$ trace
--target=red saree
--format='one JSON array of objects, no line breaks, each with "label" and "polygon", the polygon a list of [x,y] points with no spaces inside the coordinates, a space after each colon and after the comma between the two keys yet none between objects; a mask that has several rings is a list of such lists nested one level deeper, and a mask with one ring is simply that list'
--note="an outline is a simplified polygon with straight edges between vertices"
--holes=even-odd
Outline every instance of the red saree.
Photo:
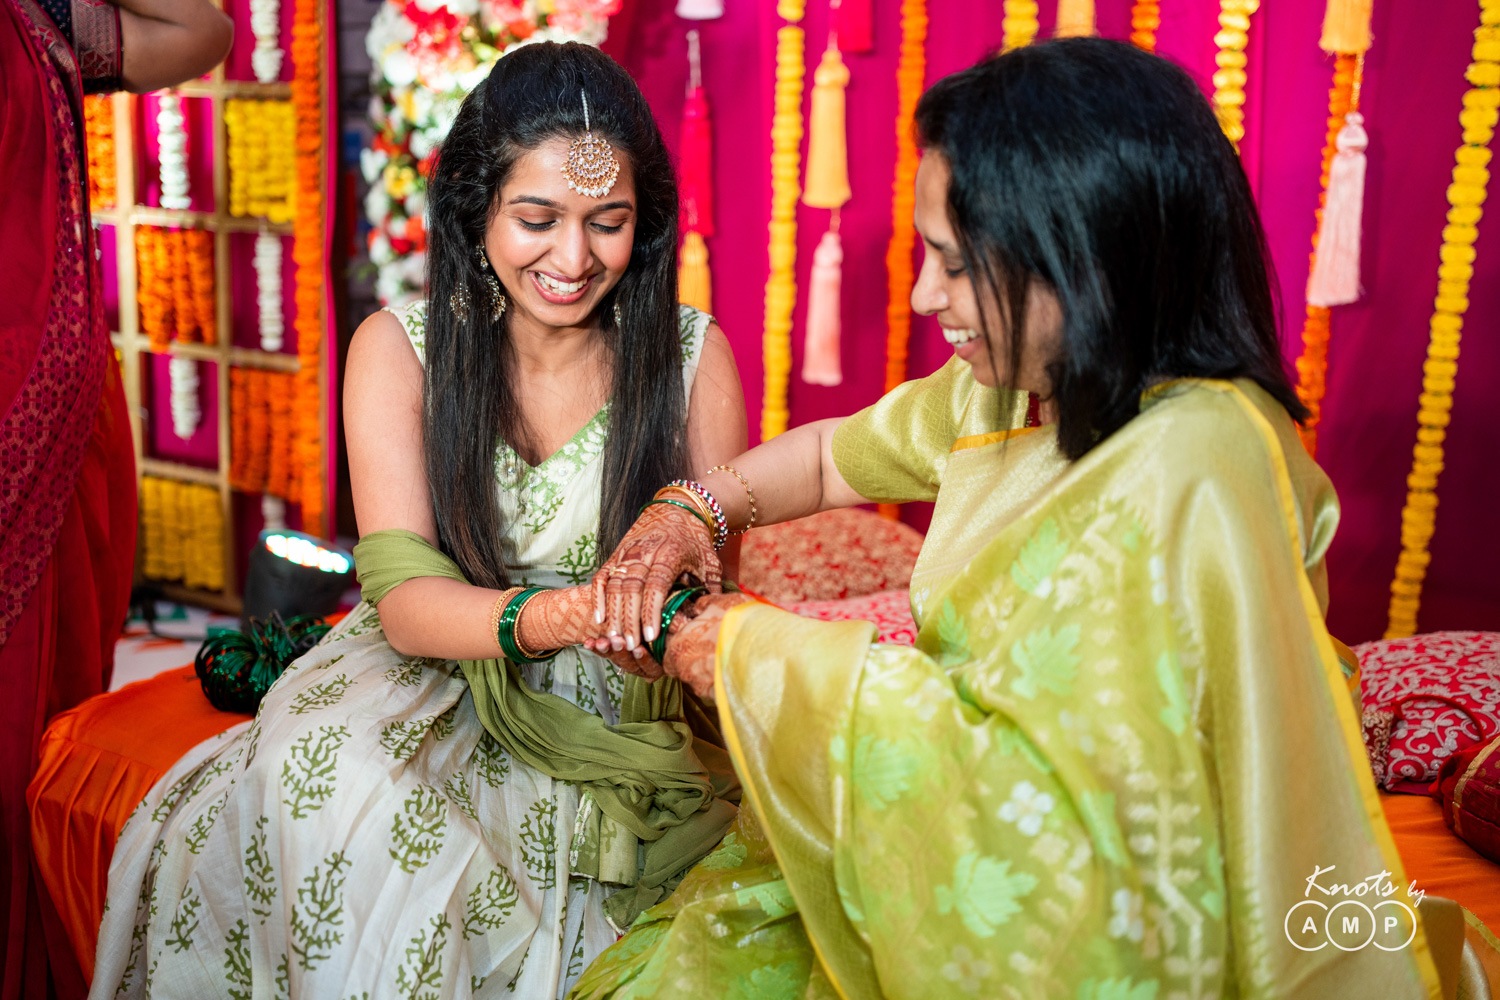
[{"label": "red saree", "polygon": [[[48,908],[38,896],[32,868],[25,789],[36,763],[38,741],[48,717],[107,687],[115,639],[126,612],[134,553],[136,505],[133,456],[120,379],[108,342],[88,214],[78,111],[81,82],[73,50],[31,0],[0,0],[0,175],[4,177],[4,205],[0,212],[0,680],[7,695],[0,702],[0,913],[5,951],[0,967],[0,1000],[48,995],[44,926]],[[63,982],[56,985],[65,996],[82,984]]]}]

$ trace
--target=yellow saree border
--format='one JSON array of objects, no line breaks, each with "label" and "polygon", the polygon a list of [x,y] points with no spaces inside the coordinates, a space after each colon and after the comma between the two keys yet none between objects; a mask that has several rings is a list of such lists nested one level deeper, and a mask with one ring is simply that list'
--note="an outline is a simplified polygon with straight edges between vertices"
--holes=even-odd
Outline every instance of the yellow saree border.
[{"label": "yellow saree border", "polygon": [[[1298,574],[1298,594],[1314,635],[1325,637],[1318,644],[1318,658],[1324,670],[1353,774],[1368,774],[1368,759],[1360,727],[1347,693],[1347,687],[1331,637],[1328,633],[1317,599],[1305,574]],[[1296,515],[1297,507],[1281,441],[1271,424],[1245,393],[1231,383],[1186,378],[1155,387],[1147,393],[1153,395],[1173,384],[1189,383],[1231,396],[1247,415],[1274,459],[1275,485],[1297,561],[1301,563],[1303,550],[1302,531]],[[1401,885],[1408,884],[1403,866],[1372,781],[1356,781],[1357,790],[1373,835],[1387,867]],[[1441,998],[1443,994],[1435,963],[1425,933],[1419,920],[1412,947],[1419,973],[1430,997]]]},{"label": "yellow saree border", "polygon": [[1022,427],[980,434],[970,435],[957,438],[953,443],[949,454],[982,447],[1024,435],[1040,429],[1039,427]]},{"label": "yellow saree border", "polygon": [[[724,616],[715,652],[714,680],[716,693],[724,690],[724,655],[726,650],[732,649],[744,618],[754,609],[765,606],[759,602],[749,602],[730,609]],[[735,724],[733,713],[721,707],[719,714],[721,731],[732,759],[738,767],[743,767],[746,759],[741,736]],[[841,1000],[851,1000],[851,996],[834,974],[831,964],[827,961],[814,935],[804,929],[805,935],[824,975]],[[754,781],[742,781],[742,789],[758,817],[766,815]],[[770,824],[760,824],[761,832],[775,853],[779,850]],[[788,882],[788,891],[793,890]]]}]

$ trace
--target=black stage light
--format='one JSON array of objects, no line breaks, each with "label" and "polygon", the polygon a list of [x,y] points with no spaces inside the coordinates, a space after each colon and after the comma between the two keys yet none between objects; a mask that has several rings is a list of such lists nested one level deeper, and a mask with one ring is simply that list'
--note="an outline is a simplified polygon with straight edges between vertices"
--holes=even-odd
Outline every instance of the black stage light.
[{"label": "black stage light", "polygon": [[283,529],[262,531],[250,553],[242,612],[242,630],[249,632],[251,618],[266,620],[274,610],[287,620],[304,615],[325,616],[337,609],[340,597],[354,581],[353,557],[350,553],[306,534]]}]

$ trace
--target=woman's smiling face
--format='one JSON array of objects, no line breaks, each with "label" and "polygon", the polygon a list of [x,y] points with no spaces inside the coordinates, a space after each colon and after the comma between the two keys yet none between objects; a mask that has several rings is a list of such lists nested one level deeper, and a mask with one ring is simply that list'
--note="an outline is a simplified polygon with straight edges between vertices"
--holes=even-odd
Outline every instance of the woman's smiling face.
[{"label": "woman's smiling face", "polygon": [[[913,311],[936,318],[958,357],[972,366],[976,381],[986,386],[1007,385],[1048,398],[1052,387],[1045,367],[1057,356],[1062,340],[1062,314],[1055,294],[1034,281],[1028,292],[1019,372],[1010,372],[1010,353],[1004,340],[1001,304],[986,287],[982,294],[964,265],[948,211],[947,199],[951,173],[947,158],[933,149],[922,156],[915,183],[915,227],[924,242],[924,258],[911,294]],[[988,328],[988,341],[981,331]]]},{"label": "woman's smiling face", "polygon": [[543,327],[578,327],[586,325],[599,304],[625,273],[631,258],[636,216],[633,170],[628,160],[621,156],[618,181],[603,198],[593,198],[572,191],[562,173],[571,141],[561,137],[549,140],[518,158],[502,188],[485,237],[485,250],[495,272],[504,287],[514,316],[530,318]]}]

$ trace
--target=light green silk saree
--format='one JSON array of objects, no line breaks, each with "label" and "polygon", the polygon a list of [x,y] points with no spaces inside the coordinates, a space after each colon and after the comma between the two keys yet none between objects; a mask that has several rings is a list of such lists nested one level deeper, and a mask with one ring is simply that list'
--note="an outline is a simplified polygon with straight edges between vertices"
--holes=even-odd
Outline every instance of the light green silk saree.
[{"label": "light green silk saree", "polygon": [[[1279,407],[1252,384],[1185,380],[1153,390],[1138,417],[1075,464],[1061,459],[1051,431],[985,433],[997,401],[951,365],[851,419],[834,442],[841,473],[872,500],[940,497],[912,587],[920,631],[915,649],[874,644],[872,625],[812,622],[760,604],[734,610],[720,633],[718,707],[747,803],[726,841],[583,976],[575,997],[1065,997],[1071,1000],[1159,1000],[1208,997],[1438,997],[1439,983],[1420,928],[1404,947],[1302,950],[1289,939],[1287,913],[1306,896],[1315,868],[1337,867],[1319,883],[1357,882],[1386,871],[1404,899],[1406,882],[1373,788],[1352,706],[1323,617],[1323,557],[1338,516],[1335,497]],[[1295,917],[1290,936],[1309,946]]]}]

